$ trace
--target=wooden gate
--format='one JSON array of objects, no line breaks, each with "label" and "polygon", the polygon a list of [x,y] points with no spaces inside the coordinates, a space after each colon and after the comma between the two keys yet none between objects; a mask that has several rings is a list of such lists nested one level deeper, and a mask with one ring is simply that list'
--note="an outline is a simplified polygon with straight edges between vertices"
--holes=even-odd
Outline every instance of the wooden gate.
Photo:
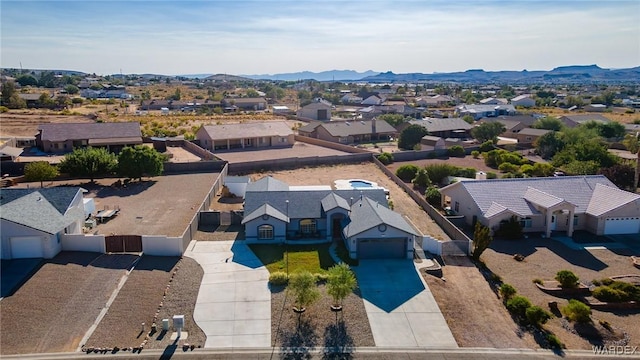
[{"label": "wooden gate", "polygon": [[105,244],[107,253],[137,252],[142,252],[142,237],[138,235],[112,235],[108,236],[105,236]]}]

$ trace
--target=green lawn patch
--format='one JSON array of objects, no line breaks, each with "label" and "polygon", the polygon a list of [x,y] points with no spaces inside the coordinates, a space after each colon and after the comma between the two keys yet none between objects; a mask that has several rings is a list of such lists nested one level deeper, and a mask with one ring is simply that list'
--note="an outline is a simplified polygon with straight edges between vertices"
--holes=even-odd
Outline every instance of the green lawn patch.
[{"label": "green lawn patch", "polygon": [[329,268],[335,264],[329,253],[329,244],[309,245],[281,245],[254,244],[248,245],[265,266],[270,273],[278,271],[287,272],[287,262],[288,264],[288,273],[291,274],[297,271],[306,270],[312,273],[325,273]]}]

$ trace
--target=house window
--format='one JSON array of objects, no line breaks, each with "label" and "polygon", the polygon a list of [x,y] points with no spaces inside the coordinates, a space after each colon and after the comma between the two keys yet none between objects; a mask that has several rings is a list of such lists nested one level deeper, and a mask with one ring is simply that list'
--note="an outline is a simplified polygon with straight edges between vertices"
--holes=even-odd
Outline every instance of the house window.
[{"label": "house window", "polygon": [[316,220],[314,219],[302,219],[304,220],[300,220],[300,231],[307,234],[316,232]]},{"label": "house window", "polygon": [[274,237],[273,225],[262,225],[258,227],[258,239],[263,240],[267,240],[275,238]]},{"label": "house window", "polygon": [[455,212],[459,212],[459,202],[456,201],[454,206],[454,210]]},{"label": "house window", "polygon": [[573,225],[576,226],[578,225],[578,219],[579,219],[577,215],[574,215],[573,220]]},{"label": "house window", "polygon": [[528,217],[524,218],[519,221],[522,228],[531,228],[532,226],[532,219]]},{"label": "house window", "polygon": [[528,141],[532,140],[533,139],[529,136],[527,136],[526,139]]}]

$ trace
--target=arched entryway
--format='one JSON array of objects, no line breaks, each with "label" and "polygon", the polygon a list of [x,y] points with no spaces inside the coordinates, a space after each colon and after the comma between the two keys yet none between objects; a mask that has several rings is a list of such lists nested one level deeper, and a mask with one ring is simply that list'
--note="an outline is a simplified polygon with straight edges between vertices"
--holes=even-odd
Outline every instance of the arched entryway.
[{"label": "arched entryway", "polygon": [[345,215],[341,213],[336,213],[331,216],[330,226],[329,230],[332,237],[332,240],[341,239],[342,239],[342,229],[341,222],[345,219]]}]

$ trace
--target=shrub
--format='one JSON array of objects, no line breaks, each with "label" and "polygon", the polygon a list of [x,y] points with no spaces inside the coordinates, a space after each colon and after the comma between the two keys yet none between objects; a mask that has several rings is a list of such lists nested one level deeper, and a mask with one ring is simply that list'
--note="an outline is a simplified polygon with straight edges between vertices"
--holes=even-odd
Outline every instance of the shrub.
[{"label": "shrub", "polygon": [[532,280],[533,283],[543,285],[544,283],[542,279],[537,278]]},{"label": "shrub", "polygon": [[499,236],[509,239],[518,239],[522,238],[522,227],[520,223],[516,217],[512,216],[508,221],[501,222],[499,226],[498,232]]},{"label": "shrub", "polygon": [[568,270],[560,270],[562,271],[558,271],[555,277],[555,280],[559,282],[561,287],[564,288],[576,288],[578,284],[579,278],[572,272]]},{"label": "shrub", "polygon": [[465,151],[463,147],[459,145],[454,145],[447,150],[448,155],[454,157],[464,157],[465,155]]},{"label": "shrub", "polygon": [[503,298],[506,301],[510,299],[515,295],[517,291],[516,290],[512,285],[505,283],[504,283],[500,286],[499,290],[500,294]]},{"label": "shrub", "polygon": [[402,180],[405,182],[409,182],[413,179],[414,179],[419,169],[418,166],[411,164],[406,164],[408,165],[403,165],[399,167],[396,171],[396,175]]},{"label": "shrub", "polygon": [[506,302],[506,306],[509,312],[510,312],[516,316],[521,318],[525,318],[527,309],[532,306],[531,302],[525,297],[521,296],[515,296]]},{"label": "shrub", "polygon": [[492,141],[490,140],[481,144],[479,148],[479,151],[482,153],[488,152],[494,149],[494,145]]},{"label": "shrub", "polygon": [[325,273],[313,273],[316,283],[325,283],[329,278],[329,274]]},{"label": "shrub", "polygon": [[269,282],[273,285],[278,286],[286,285],[288,282],[288,277],[286,273],[284,272],[278,271],[270,274],[269,278]]},{"label": "shrub", "polygon": [[562,312],[569,320],[574,321],[581,323],[586,323],[590,321],[591,310],[589,306],[575,299],[569,300],[569,304],[561,309]]},{"label": "shrub", "polygon": [[560,341],[556,335],[552,334],[547,334],[547,341],[549,342],[549,346],[552,348],[556,349],[560,349],[564,348],[564,344]]},{"label": "shrub", "polygon": [[486,175],[487,179],[495,179],[497,178],[497,174],[493,172],[487,172]]},{"label": "shrub", "polygon": [[5,113],[9,111],[9,108],[5,106],[0,106],[0,113]]},{"label": "shrub", "polygon": [[526,309],[525,314],[526,318],[529,323],[538,327],[543,324],[547,322],[552,316],[550,313],[538,306],[532,306]]},{"label": "shrub", "polygon": [[476,169],[474,168],[469,167],[465,168],[459,168],[455,174],[457,176],[474,179],[476,174]]},{"label": "shrub", "polygon": [[425,188],[432,184],[431,183],[427,170],[424,168],[420,169],[419,169],[412,181],[412,182],[415,187],[418,187]]},{"label": "shrub", "polygon": [[592,296],[601,301],[606,302],[623,302],[629,300],[629,296],[626,292],[606,286],[600,286],[595,288],[592,292]]},{"label": "shrub", "polygon": [[433,206],[440,206],[441,200],[441,196],[440,192],[436,186],[432,185],[428,186],[425,192],[425,197],[428,203],[429,203]]},{"label": "shrub", "polygon": [[474,159],[478,159],[480,154],[480,152],[476,150],[473,150],[471,153],[471,154]]},{"label": "shrub", "polygon": [[382,164],[387,165],[393,163],[393,156],[392,154],[387,152],[383,152],[383,153],[377,156],[377,158]]},{"label": "shrub", "polygon": [[447,164],[431,164],[424,167],[426,168],[432,183],[437,184],[441,183],[446,177],[453,175],[458,171],[458,168],[455,166]]},{"label": "shrub", "polygon": [[505,172],[514,173],[519,171],[520,167],[517,165],[510,163],[506,162],[499,164],[498,168],[500,171]]}]

